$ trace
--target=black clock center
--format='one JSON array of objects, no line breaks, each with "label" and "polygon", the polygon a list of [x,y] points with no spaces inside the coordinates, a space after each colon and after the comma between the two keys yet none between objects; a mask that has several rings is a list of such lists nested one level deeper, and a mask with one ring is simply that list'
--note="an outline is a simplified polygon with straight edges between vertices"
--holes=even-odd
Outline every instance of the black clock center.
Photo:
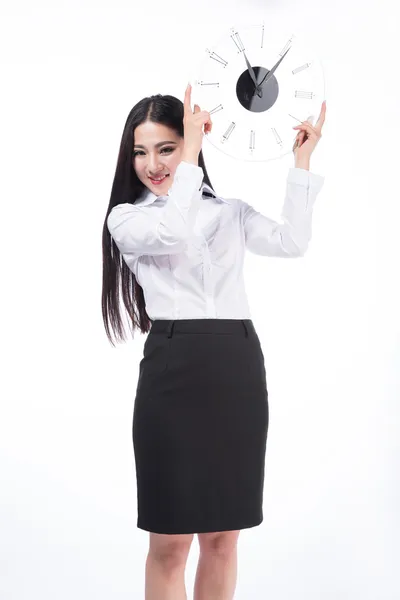
[{"label": "black clock center", "polygon": [[[271,108],[275,103],[279,94],[279,84],[274,74],[260,86],[263,94],[257,94],[257,90],[254,82],[247,69],[239,76],[236,86],[236,94],[239,102],[244,108],[252,112],[264,112]],[[253,67],[256,80],[259,86],[270,70],[261,67]]]}]

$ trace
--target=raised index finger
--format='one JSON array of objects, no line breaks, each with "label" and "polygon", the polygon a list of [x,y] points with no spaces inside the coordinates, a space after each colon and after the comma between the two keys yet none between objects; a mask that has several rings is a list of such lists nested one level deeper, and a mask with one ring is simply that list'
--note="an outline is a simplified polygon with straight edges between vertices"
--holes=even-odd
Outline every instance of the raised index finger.
[{"label": "raised index finger", "polygon": [[187,87],[185,92],[184,103],[184,112],[187,113],[191,112],[192,111],[191,106],[191,84],[189,83]]},{"label": "raised index finger", "polygon": [[324,125],[326,110],[326,103],[327,102],[323,101],[320,114],[317,122],[315,126],[316,130],[318,127],[320,131],[321,130],[323,123]]}]

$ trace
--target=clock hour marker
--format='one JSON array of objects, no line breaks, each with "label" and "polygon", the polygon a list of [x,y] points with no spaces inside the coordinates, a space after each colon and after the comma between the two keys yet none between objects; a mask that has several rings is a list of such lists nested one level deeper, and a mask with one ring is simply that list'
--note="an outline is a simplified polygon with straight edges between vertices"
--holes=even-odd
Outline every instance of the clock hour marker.
[{"label": "clock hour marker", "polygon": [[313,99],[314,93],[312,92],[302,91],[296,90],[295,92],[295,96],[296,98],[305,99]]},{"label": "clock hour marker", "polygon": [[280,145],[282,148],[282,141],[275,128],[271,128],[273,134],[278,145]]},{"label": "clock hour marker", "polygon": [[209,54],[210,58],[223,65],[224,69],[227,66],[228,62],[224,60],[224,59],[214,52],[208,49],[206,49],[206,52]]},{"label": "clock hour marker", "polygon": [[294,75],[310,67],[311,63],[306,63],[298,67],[292,71],[293,75]]},{"label": "clock hour marker", "polygon": [[223,134],[222,138],[221,143],[223,143],[228,140],[234,129],[236,125],[235,122],[232,122],[225,133]]},{"label": "clock hour marker", "polygon": [[210,86],[219,87],[219,82],[212,82],[196,81],[195,83],[200,86]]},{"label": "clock hour marker", "polygon": [[252,130],[250,132],[250,142],[249,149],[252,154],[255,148],[255,132],[256,131]]},{"label": "clock hour marker", "polygon": [[281,52],[278,54],[281,56],[283,56],[287,51],[290,48],[292,40],[294,36],[292,34],[292,36],[288,41]]},{"label": "clock hour marker", "polygon": [[231,33],[231,38],[235,44],[239,51],[239,52],[243,52],[245,49],[239,35],[235,30],[236,29],[231,29],[232,35]]},{"label": "clock hour marker", "polygon": [[219,105],[210,111],[209,112],[210,115],[215,113],[218,112],[223,109],[223,105],[221,104]]}]

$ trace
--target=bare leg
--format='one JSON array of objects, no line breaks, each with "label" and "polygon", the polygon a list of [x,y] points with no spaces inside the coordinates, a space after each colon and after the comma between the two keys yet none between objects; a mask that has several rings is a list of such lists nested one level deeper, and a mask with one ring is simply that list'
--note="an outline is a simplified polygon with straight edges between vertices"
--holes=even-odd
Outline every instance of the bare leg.
[{"label": "bare leg", "polygon": [[150,533],[150,547],[146,562],[145,600],[187,600],[187,596],[185,586],[185,569],[193,535],[167,535]]},{"label": "bare leg", "polygon": [[195,583],[194,594],[194,600],[233,600],[237,577],[237,542],[239,531],[224,532],[209,534],[198,534],[200,546],[200,554]]}]

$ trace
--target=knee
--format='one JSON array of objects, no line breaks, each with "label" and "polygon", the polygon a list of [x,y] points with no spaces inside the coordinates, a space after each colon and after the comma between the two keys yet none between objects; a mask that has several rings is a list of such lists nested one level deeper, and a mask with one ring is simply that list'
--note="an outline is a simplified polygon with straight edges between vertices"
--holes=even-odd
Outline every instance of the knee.
[{"label": "knee", "polygon": [[149,558],[160,566],[162,570],[168,573],[172,573],[185,567],[190,549],[191,545],[191,541],[185,540],[174,541],[166,542],[160,545],[155,545],[149,549]]},{"label": "knee", "polygon": [[238,538],[240,531],[229,531],[227,532],[210,533],[204,534],[199,534],[199,545],[201,554],[206,555],[211,555],[215,558],[226,558],[232,555],[232,553],[236,551]]}]

